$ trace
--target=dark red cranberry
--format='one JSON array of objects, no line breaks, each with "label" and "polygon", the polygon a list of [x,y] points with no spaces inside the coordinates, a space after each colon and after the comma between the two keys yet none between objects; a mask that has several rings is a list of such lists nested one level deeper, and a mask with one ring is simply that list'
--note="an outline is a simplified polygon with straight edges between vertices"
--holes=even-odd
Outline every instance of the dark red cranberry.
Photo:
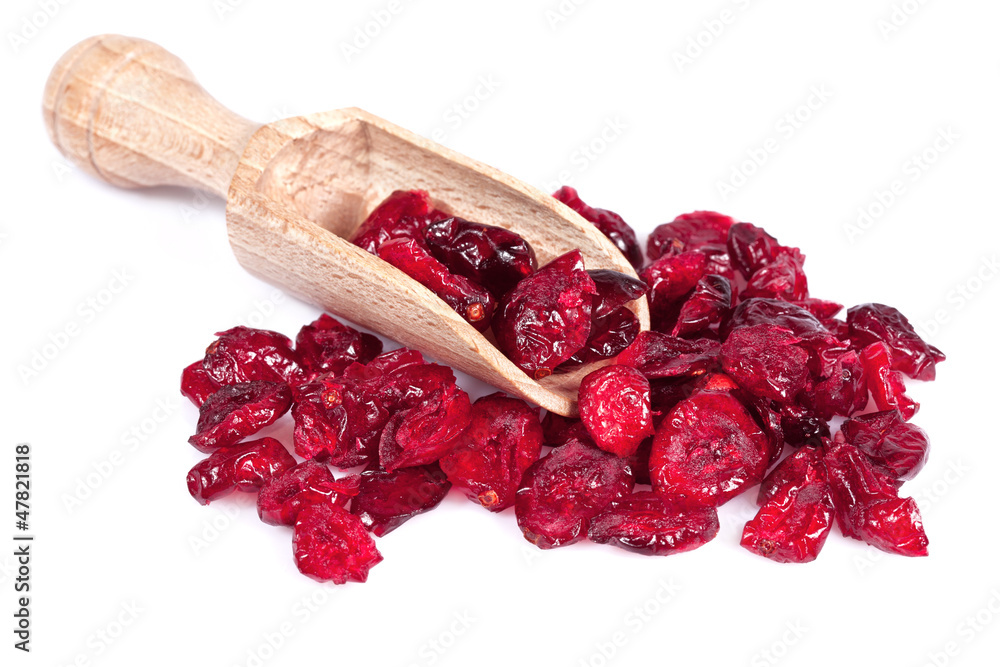
[{"label": "dark red cranberry", "polygon": [[902,372],[915,379],[929,381],[935,378],[935,365],[945,359],[944,354],[938,349],[922,340],[907,319],[897,309],[881,304],[869,303],[856,306],[848,310],[847,319],[852,343],[859,349],[877,342],[883,342],[890,348],[893,370]]},{"label": "dark red cranberry", "polygon": [[196,434],[189,438],[189,443],[204,452],[234,444],[274,422],[289,409],[293,395],[286,384],[274,382],[253,381],[223,386],[201,405]]},{"label": "dark red cranberry", "polygon": [[666,378],[696,376],[702,375],[717,366],[717,358],[721,349],[719,343],[708,339],[687,340],[656,332],[641,332],[633,343],[617,357],[617,363],[635,368],[648,378]]},{"label": "dark red cranberry", "polygon": [[296,338],[296,348],[304,368],[311,373],[316,374],[330,372],[340,375],[346,367],[355,362],[366,364],[382,353],[382,341],[375,336],[361,332],[340,322],[327,314],[323,314],[311,324],[302,327]]},{"label": "dark red cranberry", "polygon": [[809,354],[796,344],[801,341],[787,329],[773,325],[756,325],[736,328],[722,345],[721,360],[723,369],[745,390],[756,396],[789,404],[809,383],[809,374],[807,363]]},{"label": "dark red cranberry", "polygon": [[929,441],[926,433],[920,428],[906,421],[897,409],[861,415],[845,421],[841,426],[841,430],[849,444],[853,445],[863,452],[880,468],[898,480],[911,480],[924,466],[928,458]]},{"label": "dark red cranberry", "polygon": [[581,419],[597,446],[604,450],[622,457],[628,457],[635,453],[642,441],[653,433],[649,381],[637,370],[627,366],[612,365],[595,370],[586,376],[581,382],[579,390],[579,408]]},{"label": "dark red cranberry", "polygon": [[207,349],[203,364],[205,371],[212,380],[220,385],[257,381],[284,382],[294,386],[306,379],[297,354],[292,348],[291,340],[276,332],[239,326],[217,334],[218,338]]},{"label": "dark red cranberry", "polygon": [[471,417],[471,404],[467,393],[452,385],[425,397],[419,405],[396,412],[386,425],[382,433],[379,445],[379,460],[382,467],[391,472],[399,468],[431,464],[450,452],[458,445],[458,438],[469,425]]},{"label": "dark red cranberry", "polygon": [[781,489],[762,505],[753,519],[745,524],[740,544],[746,549],[780,563],[803,563],[815,560],[826,541],[833,523],[833,504],[830,486],[824,481],[806,483],[791,490]]},{"label": "dark red cranberry", "polygon": [[697,283],[691,296],[686,299],[680,309],[676,323],[671,333],[672,336],[687,337],[697,335],[719,325],[731,315],[735,302],[732,285],[729,279],[717,274],[709,274],[702,277]]},{"label": "dark red cranberry", "polygon": [[815,384],[814,390],[806,396],[807,402],[816,415],[827,420],[835,416],[849,417],[863,410],[867,406],[869,394],[865,367],[857,353],[852,350],[839,356],[831,369],[830,376]]},{"label": "dark red cranberry", "polygon": [[359,517],[363,525],[377,536],[384,536],[418,514],[429,511],[437,506],[444,498],[451,485],[437,464],[430,464],[390,471],[379,468],[369,469],[360,474],[359,492],[352,500],[351,513]]},{"label": "dark red cranberry", "polygon": [[793,248],[793,252],[783,253],[774,258],[771,262],[755,271],[750,278],[746,287],[741,294],[742,298],[775,298],[790,301],[800,301],[808,298],[808,283],[803,267],[804,257]]},{"label": "dark red cranberry", "polygon": [[879,410],[883,411],[897,409],[907,421],[918,411],[920,405],[905,394],[905,386],[901,372],[892,370],[891,353],[887,343],[874,343],[861,350],[860,355],[868,385],[872,398]]},{"label": "dark red cranberry", "polygon": [[654,328],[661,331],[670,331],[675,326],[680,309],[687,297],[695,288],[706,272],[707,262],[705,255],[697,252],[686,252],[678,255],[667,255],[657,260],[642,271],[641,278],[649,287],[648,295],[651,318]]},{"label": "dark red cranberry", "polygon": [[203,361],[199,360],[189,365],[183,370],[181,380],[181,393],[188,398],[195,406],[199,407],[214,393],[219,389],[220,385],[213,380],[204,369]]},{"label": "dark red cranberry", "polygon": [[370,253],[376,254],[379,247],[385,242],[395,238],[413,239],[423,244],[425,228],[432,222],[450,217],[436,209],[431,202],[427,192],[420,190],[402,191],[397,189],[369,214],[368,218],[361,224],[352,242]]},{"label": "dark red cranberry", "polygon": [[359,518],[341,508],[326,504],[315,504],[305,508],[298,514],[293,533],[293,546],[296,563],[300,572],[318,581],[330,581],[336,584],[343,584],[348,581],[365,582],[371,568],[383,559],[373,540]]},{"label": "dark red cranberry", "polygon": [[634,268],[642,267],[643,260],[641,250],[638,244],[634,230],[616,213],[605,209],[593,208],[582,201],[573,187],[564,186],[553,194],[554,197],[571,208],[597,227],[619,250]]},{"label": "dark red cranberry", "polygon": [[271,438],[263,438],[219,449],[193,467],[186,478],[189,492],[199,503],[204,505],[235,490],[247,492],[255,491],[296,464],[295,460],[278,440]]},{"label": "dark red cranberry", "polygon": [[649,236],[647,242],[647,256],[654,261],[664,256],[676,255],[691,251],[708,251],[714,254],[725,254],[726,244],[730,227],[736,222],[731,217],[711,211],[697,211],[676,217],[672,222],[659,225]]},{"label": "dark red cranberry", "polygon": [[710,541],[717,535],[720,526],[716,507],[676,496],[665,498],[649,491],[634,493],[612,501],[603,511],[591,520],[587,537],[594,542],[613,545],[631,551],[647,555],[668,555],[692,550]]},{"label": "dark red cranberry", "polygon": [[326,504],[345,507],[352,497],[358,493],[358,476],[336,480],[327,465],[308,460],[288,469],[281,474],[275,476],[260,490],[257,501],[257,509],[260,519],[266,524],[293,526],[302,509],[315,504]]},{"label": "dark red cranberry", "polygon": [[565,417],[553,412],[547,412],[541,422],[543,431],[544,445],[552,447],[561,447],[571,440],[580,439],[586,439],[590,437],[581,420],[577,418]]},{"label": "dark red cranberry", "polygon": [[594,282],[596,290],[592,305],[592,314],[595,319],[610,315],[626,304],[643,296],[648,290],[647,285],[642,281],[617,271],[609,270],[588,270],[587,272]]}]

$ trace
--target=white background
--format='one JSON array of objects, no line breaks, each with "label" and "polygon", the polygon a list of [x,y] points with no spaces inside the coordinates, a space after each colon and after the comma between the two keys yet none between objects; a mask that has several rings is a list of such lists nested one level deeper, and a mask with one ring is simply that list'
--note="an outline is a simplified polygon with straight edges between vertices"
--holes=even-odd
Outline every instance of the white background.
[{"label": "white background", "polygon": [[[983,0],[924,2],[894,0],[702,2],[562,2],[533,2],[410,1],[350,59],[343,50],[389,0],[344,3],[187,0],[156,4],[106,0],[48,2],[7,0],[3,12],[3,217],[0,221],[0,278],[4,287],[0,539],[8,545],[13,529],[13,445],[24,440],[33,447],[33,653],[13,651],[12,547],[0,546],[2,664],[203,665],[294,664],[464,665],[468,664],[987,665],[1000,653],[997,505],[996,362],[998,220],[996,208],[1000,4]],[[219,330],[248,321],[292,335],[319,312],[246,275],[227,248],[223,203],[184,190],[122,191],[66,166],[44,134],[40,95],[51,64],[76,41],[104,31],[156,40],[185,60],[210,92],[236,112],[258,121],[356,105],[427,136],[546,189],[570,181],[588,202],[618,211],[644,235],[678,213],[709,207],[763,225],[782,241],[804,249],[813,295],[844,302],[885,301],[923,324],[932,341],[948,354],[935,383],[910,387],[923,406],[915,420],[933,439],[930,464],[903,492],[919,498],[931,544],[926,560],[883,555],[834,531],[818,561],[804,566],[776,565],[737,546],[742,524],[755,511],[748,496],[724,506],[719,538],[697,551],[661,560],[588,543],[542,553],[523,540],[510,512],[494,517],[453,492],[443,505],[377,542],[385,558],[364,585],[322,586],[296,573],[288,530],[261,525],[248,495],[201,508],[185,492],[184,475],[200,456],[187,443],[198,413],[178,392],[178,376]],[[104,299],[115,272],[125,273],[127,285],[95,312],[86,300]],[[898,178],[904,193],[879,212],[878,197]],[[81,330],[54,353],[47,345],[72,322]],[[872,224],[852,236],[860,208],[873,209]],[[50,353],[35,376],[22,373],[42,349]],[[767,145],[772,149],[762,167],[744,162]],[[740,184],[724,197],[719,183]]]}]

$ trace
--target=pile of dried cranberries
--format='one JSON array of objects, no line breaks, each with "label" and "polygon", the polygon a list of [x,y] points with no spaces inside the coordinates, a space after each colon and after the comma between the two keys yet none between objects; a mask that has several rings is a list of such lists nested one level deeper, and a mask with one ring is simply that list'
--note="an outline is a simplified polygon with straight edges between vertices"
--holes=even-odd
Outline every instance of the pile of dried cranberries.
[{"label": "pile of dried cranberries", "polygon": [[[448,367],[427,362],[419,352],[403,348],[383,353],[381,341],[324,315],[300,330],[294,342],[277,332],[239,327],[220,333],[203,358],[184,369],[181,390],[201,410],[192,446],[209,455],[187,474],[189,493],[204,505],[235,490],[258,492],[258,514],[266,524],[292,526],[295,560],[302,573],[325,582],[363,581],[381,557],[373,539],[439,504],[453,484],[492,513],[512,507],[525,538],[546,550],[586,539],[652,555],[692,550],[714,538],[720,528],[716,507],[757,485],[759,513],[745,525],[741,545],[776,562],[806,562],[817,558],[835,519],[842,533],[892,553],[926,556],[927,542],[916,503],[899,495],[899,487],[923,467],[929,450],[926,434],[908,421],[919,406],[904,393],[903,376],[930,381],[944,354],[922,340],[898,310],[876,303],[850,307],[845,320],[834,319],[842,305],[809,297],[802,252],[779,243],[761,228],[712,212],[689,213],[656,228],[648,240],[645,268],[633,230],[615,213],[586,205],[568,186],[554,195],[600,229],[638,270],[643,281],[612,271],[586,271],[579,252],[569,252],[538,269],[530,244],[510,231],[450,216],[434,207],[424,191],[395,192],[364,221],[353,241],[426,285],[481,332],[491,328],[499,349],[535,379],[604,358],[616,361],[587,374],[579,389],[579,419],[547,413],[499,392],[472,402]],[[246,440],[290,411],[294,420],[294,454],[273,437]],[[648,298],[653,330],[642,332],[628,302]],[[330,468],[361,471],[336,478]]]}]

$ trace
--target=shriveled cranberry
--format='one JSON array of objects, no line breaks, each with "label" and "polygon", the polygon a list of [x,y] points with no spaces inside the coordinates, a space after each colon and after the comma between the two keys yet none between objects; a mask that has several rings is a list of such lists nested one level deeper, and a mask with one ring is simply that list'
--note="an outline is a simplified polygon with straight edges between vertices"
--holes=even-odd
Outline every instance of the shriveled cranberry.
[{"label": "shriveled cranberry", "polygon": [[578,541],[586,535],[590,520],[614,500],[630,493],[634,485],[633,475],[627,465],[621,458],[601,450],[581,440],[572,440],[530,466],[525,472],[515,499],[515,512],[518,524],[527,540],[544,549],[565,546]]},{"label": "shriveled cranberry", "polygon": [[901,413],[904,419],[908,420],[919,410],[919,404],[905,394],[905,385],[900,372],[892,370],[891,353],[887,344],[879,342],[869,345],[859,352],[864,369],[870,393],[878,409],[882,411],[896,409]]},{"label": "shriveled cranberry", "polygon": [[845,307],[841,304],[830,301],[814,298],[807,298],[802,300],[796,301],[794,305],[801,307],[808,311],[814,316],[821,321],[831,320]]},{"label": "shriveled cranberry", "polygon": [[807,407],[794,403],[776,404],[780,416],[782,433],[786,443],[795,446],[819,446],[824,438],[829,438],[830,432],[826,419],[817,415]]},{"label": "shriveled cranberry", "polygon": [[850,308],[847,313],[847,319],[851,340],[856,347],[861,348],[877,342],[883,342],[890,348],[893,370],[902,372],[915,379],[929,381],[935,379],[935,365],[945,359],[944,354],[937,348],[927,343],[918,335],[909,322],[897,309],[879,303],[867,303]]},{"label": "shriveled cranberry", "polygon": [[296,338],[296,350],[300,356],[303,367],[308,371],[315,374],[329,372],[341,374],[346,367],[355,362],[366,364],[382,353],[382,341],[375,336],[361,332],[340,322],[327,314],[323,314],[311,324],[302,327]]},{"label": "shriveled cranberry", "polygon": [[604,450],[622,457],[627,457],[634,454],[642,440],[653,434],[652,415],[650,403],[650,388],[648,380],[636,369],[626,366],[613,365],[594,370],[581,381],[579,392],[579,409],[581,418],[596,445]]},{"label": "shriveled cranberry", "polygon": [[293,547],[296,563],[300,572],[318,581],[330,581],[336,584],[343,584],[349,581],[366,582],[370,568],[382,561],[382,557],[372,538],[358,517],[338,507],[327,504],[316,504],[305,507],[298,515],[293,531]]},{"label": "shriveled cranberry", "polygon": [[729,229],[735,221],[731,217],[711,211],[697,211],[676,217],[672,222],[659,225],[649,236],[647,242],[647,256],[654,261],[663,256],[674,255],[696,250],[709,250],[717,254],[719,247],[724,254]]},{"label": "shriveled cranberry", "polygon": [[682,305],[675,325],[671,333],[674,336],[685,337],[701,333],[713,326],[718,325],[730,316],[735,301],[730,280],[717,274],[709,274],[702,277],[696,285],[693,292]]},{"label": "shriveled cranberry", "polygon": [[383,468],[390,472],[399,468],[429,464],[435,462],[454,449],[462,432],[469,426],[471,415],[471,404],[467,393],[453,385],[426,397],[421,404],[398,412],[390,419],[382,433],[379,445],[379,460]]},{"label": "shriveled cranberry", "polygon": [[557,258],[520,282],[504,297],[493,319],[493,329],[498,347],[514,364],[536,379],[545,377],[584,346],[590,334],[592,303],[596,290],[594,282],[585,269],[580,251],[572,251]]},{"label": "shriveled cranberry", "polygon": [[595,319],[608,316],[626,304],[643,296],[648,290],[648,286],[642,281],[617,271],[609,270],[588,270],[587,272],[595,283],[596,292],[592,304],[592,314]]},{"label": "shriveled cranberry", "polygon": [[473,404],[470,425],[459,437],[455,448],[440,460],[440,466],[452,483],[467,490],[467,496],[490,511],[499,512],[513,505],[518,486],[525,470],[539,458],[544,437],[538,415],[538,409],[529,407],[524,401],[497,392],[479,399]]},{"label": "shriveled cranberry", "polygon": [[900,498],[891,478],[875,469],[868,457],[858,448],[844,442],[835,442],[824,458],[833,497],[837,522],[844,535],[863,541],[884,551],[909,556],[926,556],[928,542],[916,502],[911,498]]},{"label": "shriveled cranberry", "polygon": [[249,492],[257,490],[276,476],[295,465],[295,460],[278,440],[268,437],[219,449],[193,467],[186,478],[189,492],[199,503],[204,505],[235,490]]},{"label": "shriveled cranberry", "polygon": [[554,197],[571,208],[597,227],[619,250],[634,268],[642,267],[643,260],[641,250],[638,244],[634,230],[628,225],[620,215],[609,210],[591,207],[581,200],[576,190],[569,186],[563,186],[553,194]]},{"label": "shriveled cranberry", "polygon": [[648,378],[660,378],[694,376],[702,375],[717,365],[717,358],[721,349],[719,343],[708,339],[687,340],[656,332],[641,332],[630,346],[618,355],[617,363],[635,368]]},{"label": "shriveled cranberry", "polygon": [[418,514],[426,512],[436,507],[444,498],[451,485],[437,463],[389,471],[379,468],[366,470],[360,474],[359,492],[352,500],[351,513],[359,517],[363,525],[377,536],[383,536]]},{"label": "shriveled cranberry", "polygon": [[258,515],[263,522],[272,525],[282,525],[293,526],[301,510],[306,507],[317,504],[326,504],[345,507],[352,497],[358,493],[358,477],[336,480],[327,465],[308,460],[294,466],[275,476],[263,486],[258,495],[257,504]]},{"label": "shriveled cranberry", "polygon": [[188,398],[195,406],[200,407],[208,397],[217,391],[221,386],[212,379],[204,368],[203,362],[199,360],[189,365],[183,370],[181,380],[181,393]]},{"label": "shriveled cranberry", "polygon": [[706,256],[698,252],[687,252],[677,255],[665,255],[643,270],[640,276],[649,287],[648,297],[650,306],[651,319],[656,329],[670,331],[674,326],[680,309],[687,296],[696,286],[706,272],[707,262]]},{"label": "shriveled cranberry", "polygon": [[376,254],[379,246],[389,240],[396,238],[414,239],[423,244],[425,228],[432,222],[450,217],[436,209],[431,202],[427,192],[420,190],[401,191],[397,190],[392,193],[370,213],[354,235],[353,243],[370,253]]},{"label": "shriveled cranberry", "polygon": [[478,330],[483,332],[489,327],[496,305],[494,298],[486,289],[461,276],[453,274],[423,247],[412,239],[394,239],[380,244],[377,252],[379,257],[396,267],[429,289]]},{"label": "shriveled cranberry", "polygon": [[714,538],[719,530],[719,520],[715,507],[677,496],[665,498],[648,490],[634,493],[612,501],[603,511],[591,520],[587,537],[594,542],[613,545],[631,551],[647,555],[668,555],[692,550],[705,544]]},{"label": "shriveled cranberry", "polygon": [[591,331],[585,346],[557,368],[558,371],[568,370],[584,364],[614,357],[633,343],[640,331],[640,324],[634,312],[625,307],[620,307],[607,316],[599,318],[593,318],[591,324]]},{"label": "shriveled cranberry", "polygon": [[763,505],[780,492],[787,491],[796,491],[807,484],[828,482],[824,461],[824,451],[822,447],[803,447],[783,459],[762,481],[756,501],[758,505]]},{"label": "shriveled cranberry", "polygon": [[742,404],[728,392],[703,390],[678,404],[663,421],[657,430],[650,457],[650,471],[654,490],[665,496],[680,495],[717,507],[763,479],[771,454],[770,443],[760,427]]},{"label": "shriveled cranberry", "polygon": [[521,280],[535,271],[537,263],[533,249],[521,236],[504,228],[472,222],[458,217],[451,217],[432,223],[426,228],[425,239],[432,254],[454,274],[460,275],[489,290],[496,299],[500,299]]},{"label": "shriveled cranberry", "polygon": [[293,395],[286,384],[274,382],[253,381],[223,386],[201,405],[196,434],[189,438],[189,443],[201,451],[208,452],[219,447],[231,445],[260,430],[275,421],[289,409]]},{"label": "shriveled cranberry", "polygon": [[804,257],[796,251],[780,254],[771,262],[755,271],[749,279],[746,287],[742,293],[743,298],[761,297],[766,298],[776,298],[791,301],[798,301],[808,298],[808,283],[803,267]]},{"label": "shriveled cranberry", "polygon": [[866,454],[879,468],[883,469],[898,480],[910,480],[924,467],[927,460],[929,445],[927,434],[920,428],[906,421],[897,409],[862,415],[845,421],[841,426],[841,430],[849,444],[853,445]]},{"label": "shriveled cranberry", "polygon": [[650,379],[651,399],[651,404],[654,414],[654,425],[658,425],[659,421],[680,402],[690,396],[695,390],[696,380],[687,377]]},{"label": "shriveled cranberry", "polygon": [[803,563],[815,560],[826,541],[833,524],[833,504],[830,486],[825,481],[805,483],[792,489],[785,488],[778,491],[761,506],[754,518],[745,524],[740,544],[748,550],[780,563]]},{"label": "shriveled cranberry", "polygon": [[748,280],[760,269],[774,261],[785,249],[777,240],[761,228],[749,223],[735,223],[729,228],[726,242],[731,263]]},{"label": "shriveled cranberry", "polygon": [[801,340],[787,329],[772,325],[754,325],[735,329],[722,345],[721,358],[722,367],[740,386],[756,396],[786,403],[791,402],[809,383],[809,374],[807,363],[809,356],[805,350],[796,345]]},{"label": "shriveled cranberry", "polygon": [[589,435],[581,420],[577,418],[565,417],[553,412],[547,412],[543,418],[541,423],[543,431],[544,445],[552,447],[559,447],[574,439],[588,439]]},{"label": "shriveled cranberry", "polygon": [[219,385],[226,385],[254,381],[284,382],[293,385],[305,380],[305,374],[299,362],[298,355],[292,348],[292,341],[278,332],[239,326],[217,334],[218,338],[207,348],[203,366],[209,377]]}]

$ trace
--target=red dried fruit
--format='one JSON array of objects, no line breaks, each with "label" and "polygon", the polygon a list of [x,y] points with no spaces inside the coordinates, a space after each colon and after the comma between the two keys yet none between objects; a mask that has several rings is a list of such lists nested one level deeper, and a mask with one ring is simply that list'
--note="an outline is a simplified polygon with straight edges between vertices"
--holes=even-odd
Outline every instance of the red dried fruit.
[{"label": "red dried fruit", "polygon": [[654,426],[658,426],[661,419],[681,401],[689,397],[695,389],[696,380],[686,377],[674,378],[650,379],[651,395],[651,404],[654,414]]},{"label": "red dried fruit", "polygon": [[547,412],[541,422],[543,431],[544,445],[551,447],[559,447],[574,439],[588,439],[589,435],[585,427],[580,419],[565,417],[553,412]]},{"label": "red dried fruit", "polygon": [[832,319],[843,309],[843,305],[835,302],[812,298],[807,298],[795,302],[795,305],[801,307],[809,312],[820,321],[824,321]]},{"label": "red dried fruit", "polygon": [[597,369],[586,376],[581,382],[579,389],[579,408],[581,419],[597,446],[604,450],[622,457],[628,457],[635,453],[640,443],[653,432],[649,381],[637,370],[631,367],[613,365]]},{"label": "red dried fruit", "polygon": [[591,207],[582,201],[573,187],[563,186],[553,194],[555,198],[568,206],[597,227],[619,250],[634,268],[642,267],[643,260],[641,251],[634,231],[624,220],[620,215],[609,210]]},{"label": "red dried fruit", "polygon": [[641,297],[647,292],[648,288],[644,282],[617,271],[609,270],[588,270],[587,272],[594,282],[596,290],[592,303],[592,315],[594,319],[606,317],[617,311],[621,307]]},{"label": "red dried fruit", "polygon": [[715,507],[679,497],[664,498],[652,492],[647,491],[634,493],[612,501],[603,511],[591,520],[587,537],[594,542],[612,545],[646,555],[668,555],[692,550],[705,544],[714,538],[719,530],[719,520]]},{"label": "red dried fruit", "polygon": [[620,458],[579,440],[573,440],[531,465],[525,472],[515,499],[515,512],[518,524],[526,539],[543,550],[573,544],[586,535],[589,521],[614,500],[630,493],[634,485],[633,476],[626,463]]},{"label": "red dried fruit", "polygon": [[745,524],[740,544],[748,550],[780,563],[803,563],[815,560],[826,541],[833,523],[833,503],[830,487],[825,481],[805,483],[792,489],[781,489],[761,506],[754,518]]},{"label": "red dried fruit", "polygon": [[796,344],[801,341],[789,330],[779,326],[762,324],[734,329],[722,346],[720,359],[725,372],[747,391],[756,396],[789,404],[809,383],[808,353]]},{"label": "red dried fruit", "polygon": [[195,406],[199,407],[214,393],[219,389],[220,385],[213,380],[204,369],[203,362],[199,360],[189,365],[183,370],[181,378],[181,393],[189,399]]},{"label": "red dried fruit", "polygon": [[338,507],[324,504],[306,506],[299,514],[294,527],[293,546],[296,563],[300,572],[318,581],[330,581],[336,584],[343,584],[349,581],[366,582],[370,568],[382,561],[382,557],[373,540],[359,518]]},{"label": "red dried fruit", "polygon": [[906,318],[897,309],[881,304],[870,303],[851,307],[846,314],[852,343],[859,349],[877,342],[883,342],[891,349],[892,370],[900,371],[915,379],[929,381],[935,379],[935,364],[945,360],[945,355],[937,348],[923,341]]},{"label": "red dried fruit", "polygon": [[289,409],[293,395],[286,384],[274,382],[253,381],[223,386],[201,405],[196,434],[189,438],[189,443],[200,451],[207,452],[236,443],[275,421]]},{"label": "red dried fruit", "polygon": [[471,404],[467,393],[453,385],[425,397],[419,405],[397,412],[386,425],[382,433],[379,445],[379,460],[382,467],[391,472],[399,468],[429,464],[435,462],[454,449],[462,432],[469,426],[471,415]]},{"label": "red dried fruit", "polygon": [[533,249],[521,236],[504,228],[472,222],[455,216],[432,223],[426,229],[425,240],[432,254],[454,274],[460,275],[490,291],[496,299],[500,299],[521,280],[535,271],[537,263]]},{"label": "red dried fruit", "polygon": [[[659,225],[649,236],[647,242],[647,256],[654,261],[664,256],[676,255],[691,251],[701,251],[706,254],[725,255],[729,230],[735,221],[731,217],[711,211],[697,211],[676,217],[672,222]],[[728,265],[728,256],[723,260]]]},{"label": "red dried fruit", "polygon": [[884,343],[874,343],[861,350],[860,356],[867,379],[868,388],[875,403],[880,411],[897,409],[907,421],[918,411],[920,405],[905,394],[905,385],[900,372],[892,370],[891,355],[888,345]]},{"label": "red dried fruit", "polygon": [[704,374],[717,365],[717,358],[721,349],[718,342],[707,339],[687,340],[656,332],[641,332],[630,346],[618,355],[616,363],[635,368],[648,378],[661,378],[692,377]]},{"label": "red dried fruit", "polygon": [[817,416],[827,420],[835,416],[848,417],[864,409],[868,402],[868,385],[864,365],[856,352],[850,351],[838,357],[832,368],[830,376],[815,384],[814,391],[807,393],[807,403]]},{"label": "red dried fruit", "polygon": [[758,505],[763,505],[780,492],[795,492],[807,484],[820,483],[827,483],[826,469],[823,461],[824,451],[822,447],[803,447],[783,459],[762,481],[756,501]]},{"label": "red dried fruit", "polygon": [[420,190],[402,191],[397,189],[372,211],[356,232],[353,240],[354,244],[373,254],[377,254],[378,247],[387,241],[396,238],[412,239],[423,243],[425,229],[432,222],[450,217],[437,209],[432,204],[427,192]]},{"label": "red dried fruit", "polygon": [[204,505],[235,490],[249,492],[257,490],[276,476],[295,465],[295,460],[278,440],[267,437],[219,449],[191,469],[187,476],[188,491],[199,503]]},{"label": "red dried fruit", "polygon": [[741,294],[742,298],[752,298],[756,297],[781,299],[789,301],[799,301],[808,298],[808,284],[803,266],[804,258],[796,249],[794,253],[786,253],[780,254],[769,263],[755,271],[750,278],[746,287]]},{"label": "red dried fruit", "polygon": [[650,457],[650,472],[654,490],[665,496],[680,495],[717,507],[763,479],[771,454],[771,446],[767,437],[741,402],[727,392],[703,390],[678,404],[663,421],[657,430]]},{"label": "red dried fruit", "polygon": [[327,465],[308,460],[294,466],[274,477],[260,490],[257,501],[257,509],[260,519],[266,524],[293,526],[301,510],[311,505],[325,504],[345,507],[352,497],[358,493],[358,480],[357,476],[336,480]]},{"label": "red dried fruit", "polygon": [[490,511],[499,512],[513,505],[518,486],[525,470],[539,458],[543,441],[543,432],[538,416],[538,409],[529,407],[524,401],[497,392],[479,399],[473,404],[470,425],[459,437],[455,449],[440,459],[440,466],[452,483],[467,490],[467,496]]},{"label": "red dried fruit", "polygon": [[826,454],[824,460],[833,497],[837,522],[844,535],[863,541],[884,551],[907,556],[926,556],[928,542],[917,505],[912,498],[900,498],[891,478],[877,471],[865,454],[855,447],[844,442],[837,442]]},{"label": "red dried fruit", "polygon": [[680,309],[688,294],[692,292],[706,272],[707,262],[705,255],[698,252],[687,252],[677,255],[666,255],[644,269],[639,276],[649,287],[648,297],[650,308],[651,320],[657,330],[670,331],[675,324]]},{"label": "red dried fruit", "polygon": [[414,516],[432,509],[442,501],[452,485],[437,464],[432,464],[389,471],[379,468],[366,470],[360,474],[359,492],[351,502],[351,513],[360,518],[362,524],[376,536],[384,536]]},{"label": "red dried fruit", "polygon": [[432,291],[468,322],[481,332],[489,328],[496,305],[494,298],[486,289],[461,276],[450,273],[446,267],[417,242],[411,239],[394,239],[382,243],[378,248],[377,253],[379,257],[396,267]]},{"label": "red dried fruit", "polygon": [[906,422],[898,410],[890,410],[862,415],[844,422],[840,428],[847,442],[865,453],[877,466],[898,480],[911,480],[924,466],[928,458],[929,441],[925,432],[915,425]]},{"label": "red dried fruit", "polygon": [[227,385],[255,381],[284,382],[293,386],[305,380],[305,374],[300,365],[297,354],[292,348],[292,341],[278,332],[239,326],[217,334],[218,338],[207,349],[203,364],[205,371],[213,381],[220,385]]},{"label": "red dried fruit", "polygon": [[493,329],[499,349],[516,365],[533,378],[540,379],[551,374],[555,367],[567,360],[585,345],[590,334],[592,298],[596,293],[595,283],[586,272],[580,251],[572,251],[557,258],[520,282],[504,297],[493,319]]},{"label": "red dried fruit", "polygon": [[809,408],[793,403],[775,405],[780,416],[782,433],[785,443],[798,447],[805,445],[820,446],[823,440],[831,435],[826,419],[815,414]]},{"label": "red dried fruit", "polygon": [[316,374],[330,372],[338,375],[351,364],[355,362],[366,364],[382,353],[382,341],[375,336],[361,332],[340,322],[327,314],[323,314],[311,324],[302,327],[296,338],[296,348],[304,368],[311,373]]},{"label": "red dried fruit", "polygon": [[734,223],[729,229],[726,242],[729,256],[732,266],[740,271],[744,278],[749,279],[760,269],[771,263],[780,255],[791,250],[780,245],[777,240],[761,228],[749,223]]},{"label": "red dried fruit", "polygon": [[707,274],[699,280],[692,294],[681,306],[676,323],[670,335],[680,337],[691,336],[699,334],[724,321],[731,315],[735,300],[730,279],[716,274]]}]

